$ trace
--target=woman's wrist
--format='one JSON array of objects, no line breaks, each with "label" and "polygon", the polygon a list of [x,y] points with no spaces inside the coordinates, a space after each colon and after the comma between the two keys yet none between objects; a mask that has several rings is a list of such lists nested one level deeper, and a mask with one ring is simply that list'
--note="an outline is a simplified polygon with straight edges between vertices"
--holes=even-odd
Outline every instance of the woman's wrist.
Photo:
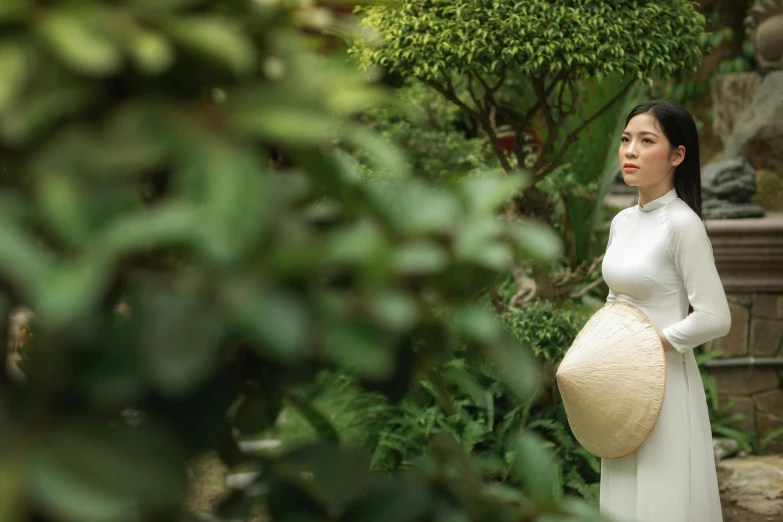
[{"label": "woman's wrist", "polygon": [[659,332],[659,337],[661,341],[664,351],[674,351],[676,350],[666,337],[664,336],[662,332]]}]

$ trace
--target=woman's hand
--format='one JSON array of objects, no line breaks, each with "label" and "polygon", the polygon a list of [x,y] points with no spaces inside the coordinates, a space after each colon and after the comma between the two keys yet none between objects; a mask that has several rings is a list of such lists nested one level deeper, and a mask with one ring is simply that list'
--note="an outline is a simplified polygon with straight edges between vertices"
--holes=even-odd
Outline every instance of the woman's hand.
[{"label": "woman's hand", "polygon": [[663,346],[664,352],[669,351],[676,351],[676,350],[671,344],[668,340],[663,334],[663,333],[659,331],[658,334],[659,337]]}]

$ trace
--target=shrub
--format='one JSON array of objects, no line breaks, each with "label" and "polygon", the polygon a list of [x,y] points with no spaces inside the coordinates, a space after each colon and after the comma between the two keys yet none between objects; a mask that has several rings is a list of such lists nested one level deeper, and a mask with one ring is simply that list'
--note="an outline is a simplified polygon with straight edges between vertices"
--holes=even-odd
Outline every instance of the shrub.
[{"label": "shrub", "polygon": [[[534,431],[542,435],[556,457],[556,493],[578,494],[592,502],[596,502],[600,461],[581,448],[570,432],[562,403],[557,398],[551,399],[552,387],[551,374],[544,392],[522,404],[515,400],[512,392],[503,382],[495,365],[478,361],[470,357],[470,350],[465,350],[462,356],[434,365],[425,372],[403,401],[395,405],[377,394],[366,394],[356,397],[349,408],[355,420],[352,428],[364,434],[365,443],[372,451],[372,464],[377,470],[396,471],[410,467],[425,454],[431,440],[445,434],[452,438],[480,464],[484,479],[517,486],[519,480],[511,473],[515,459],[513,440],[520,432]],[[510,310],[503,320],[515,337],[552,368],[561,358],[588,318],[583,313],[561,309],[547,302],[536,302],[521,310]]]}]

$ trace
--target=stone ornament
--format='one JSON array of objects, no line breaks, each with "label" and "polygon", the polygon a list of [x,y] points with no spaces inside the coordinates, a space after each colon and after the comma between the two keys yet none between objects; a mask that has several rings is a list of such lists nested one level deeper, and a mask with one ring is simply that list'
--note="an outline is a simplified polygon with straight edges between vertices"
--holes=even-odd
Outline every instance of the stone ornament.
[{"label": "stone ornament", "polygon": [[745,20],[746,32],[749,40],[753,45],[757,61],[761,69],[783,69],[783,0],[757,0],[756,4],[751,8]]},{"label": "stone ornament", "polygon": [[755,171],[745,158],[738,156],[723,159],[702,167],[702,179],[703,209],[706,219],[732,219],[758,217],[762,217],[766,214],[761,206],[751,201],[756,192],[756,178]]}]

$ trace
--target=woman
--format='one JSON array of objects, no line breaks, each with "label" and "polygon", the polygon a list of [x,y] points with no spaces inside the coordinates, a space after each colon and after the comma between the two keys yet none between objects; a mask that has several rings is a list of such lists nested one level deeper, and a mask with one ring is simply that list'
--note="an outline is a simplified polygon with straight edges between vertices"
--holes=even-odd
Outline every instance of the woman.
[{"label": "woman", "polygon": [[602,460],[600,502],[601,512],[614,520],[632,522],[721,522],[722,518],[706,398],[692,348],[728,333],[730,325],[729,307],[714,262],[711,246],[702,217],[699,149],[695,121],[684,108],[664,101],[649,101],[634,108],[627,119],[619,150],[619,158],[625,183],[638,189],[638,204],[619,213],[612,221],[608,246],[601,270],[610,290],[607,301],[628,301],[644,311],[655,325],[665,350],[666,388],[660,415],[649,437],[637,451],[623,458]]}]

